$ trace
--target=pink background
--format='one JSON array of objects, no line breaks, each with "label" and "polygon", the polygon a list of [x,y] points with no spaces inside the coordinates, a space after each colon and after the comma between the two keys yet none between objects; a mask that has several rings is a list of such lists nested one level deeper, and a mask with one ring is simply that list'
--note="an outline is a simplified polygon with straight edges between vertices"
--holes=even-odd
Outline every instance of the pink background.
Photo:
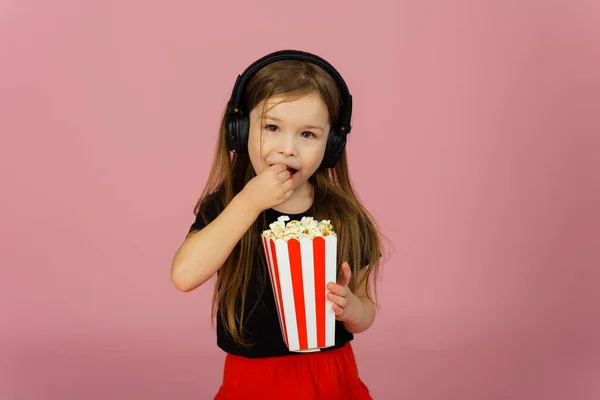
[{"label": "pink background", "polygon": [[0,162],[1,168],[0,399],[211,399],[220,383],[224,354],[217,347],[209,319],[210,285],[190,293],[180,293],[170,284],[170,261],[193,219],[192,209],[207,176],[220,115],[236,76],[248,64],[268,52],[284,48],[306,49],[328,58],[346,78],[355,99],[354,127],[348,148],[355,187],[395,247],[384,269],[381,291],[382,308],[372,328],[354,341],[361,375],[376,399],[600,399],[600,314],[599,310],[600,222],[600,3],[596,1],[472,1],[302,2],[215,2],[77,1],[41,2],[8,0],[0,5]]}]

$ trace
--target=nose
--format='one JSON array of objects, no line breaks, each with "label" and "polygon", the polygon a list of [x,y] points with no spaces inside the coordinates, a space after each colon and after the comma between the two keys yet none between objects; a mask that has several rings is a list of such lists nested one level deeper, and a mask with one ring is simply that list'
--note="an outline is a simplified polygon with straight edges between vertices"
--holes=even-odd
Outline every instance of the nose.
[{"label": "nose", "polygon": [[293,135],[289,134],[282,134],[279,139],[280,139],[277,145],[277,152],[282,155],[287,156],[296,156],[298,151],[297,150],[297,144],[295,139]]}]

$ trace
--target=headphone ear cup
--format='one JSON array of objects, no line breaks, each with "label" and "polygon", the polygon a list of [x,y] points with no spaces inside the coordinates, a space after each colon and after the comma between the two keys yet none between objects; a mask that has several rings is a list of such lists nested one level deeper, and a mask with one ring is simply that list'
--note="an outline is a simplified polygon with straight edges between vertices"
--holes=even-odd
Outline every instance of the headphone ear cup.
[{"label": "headphone ear cup", "polygon": [[320,168],[334,168],[339,160],[340,157],[345,147],[346,143],[346,134],[341,133],[333,128],[329,134],[324,157]]},{"label": "headphone ear cup", "polygon": [[229,150],[239,154],[247,151],[249,128],[249,121],[247,116],[243,115],[229,115],[227,119],[227,126],[226,139]]}]

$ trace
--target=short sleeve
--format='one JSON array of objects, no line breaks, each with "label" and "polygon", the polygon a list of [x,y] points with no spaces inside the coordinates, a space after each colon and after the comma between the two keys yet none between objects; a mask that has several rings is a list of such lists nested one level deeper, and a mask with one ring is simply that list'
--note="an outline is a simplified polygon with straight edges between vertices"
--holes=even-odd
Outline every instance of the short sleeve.
[{"label": "short sleeve", "polygon": [[220,202],[217,194],[214,193],[207,195],[196,216],[195,220],[190,227],[188,234],[194,231],[203,229],[207,225],[213,221],[219,215],[222,210],[222,207],[219,207]]}]

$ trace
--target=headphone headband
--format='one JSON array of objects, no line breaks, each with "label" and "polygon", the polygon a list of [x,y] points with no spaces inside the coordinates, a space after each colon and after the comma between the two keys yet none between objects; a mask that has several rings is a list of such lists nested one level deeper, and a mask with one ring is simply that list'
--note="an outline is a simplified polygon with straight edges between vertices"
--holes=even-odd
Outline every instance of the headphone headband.
[{"label": "headphone headband", "polygon": [[347,134],[351,132],[352,97],[344,80],[337,70],[328,62],[319,56],[306,52],[295,50],[281,50],[267,55],[252,63],[236,80],[228,106],[228,112],[232,114],[237,114],[241,108],[241,100],[246,84],[256,72],[265,66],[274,62],[285,60],[298,60],[310,62],[319,66],[326,70],[336,82],[342,96],[342,104],[340,112],[339,130],[343,133]]}]

